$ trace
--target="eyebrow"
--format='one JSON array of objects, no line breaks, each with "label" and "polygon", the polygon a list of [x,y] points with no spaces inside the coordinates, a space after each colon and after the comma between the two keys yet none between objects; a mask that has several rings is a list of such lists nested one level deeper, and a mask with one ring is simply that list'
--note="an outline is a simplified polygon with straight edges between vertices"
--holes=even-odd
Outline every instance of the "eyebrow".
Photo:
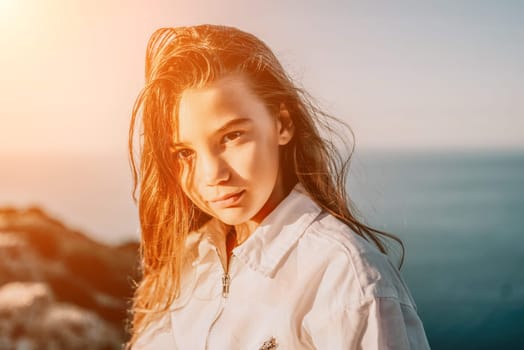
[{"label": "eyebrow", "polygon": [[[244,118],[238,118],[230,120],[223,125],[214,132],[214,134],[217,134],[222,132],[234,126],[235,126],[246,123],[252,122],[251,118],[247,118],[243,117]],[[184,142],[177,142],[172,144],[172,147],[176,148],[182,146],[187,144]]]}]

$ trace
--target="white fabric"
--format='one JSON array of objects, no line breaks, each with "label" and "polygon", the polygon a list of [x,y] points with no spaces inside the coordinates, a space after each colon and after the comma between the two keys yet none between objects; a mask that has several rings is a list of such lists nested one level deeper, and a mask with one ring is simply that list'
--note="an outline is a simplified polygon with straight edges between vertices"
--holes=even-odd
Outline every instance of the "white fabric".
[{"label": "white fabric", "polygon": [[184,275],[182,296],[173,304],[171,312],[151,327],[139,340],[134,349],[227,349],[258,350],[273,337],[278,345],[267,349],[429,349],[423,326],[416,312],[416,307],[408,289],[397,269],[385,255],[334,217],[322,211],[308,196],[301,185],[297,185],[289,195],[266,218],[246,241],[234,249],[229,268],[230,292],[227,298],[222,297],[222,278],[224,271],[225,243],[211,231],[194,233],[188,241],[196,257],[192,269]]}]

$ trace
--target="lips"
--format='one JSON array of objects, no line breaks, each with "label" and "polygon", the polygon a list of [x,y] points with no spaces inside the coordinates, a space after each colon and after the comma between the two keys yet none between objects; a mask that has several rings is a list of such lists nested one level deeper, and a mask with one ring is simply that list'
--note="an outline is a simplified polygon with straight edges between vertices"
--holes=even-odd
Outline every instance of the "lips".
[{"label": "lips", "polygon": [[217,207],[226,207],[234,205],[239,201],[245,191],[246,190],[241,190],[241,191],[230,193],[216,198],[208,201],[210,204]]},{"label": "lips", "polygon": [[225,200],[229,198],[237,195],[244,191],[242,190],[240,191],[224,195],[220,197],[214,198],[216,199],[209,200],[209,202],[217,202]]}]

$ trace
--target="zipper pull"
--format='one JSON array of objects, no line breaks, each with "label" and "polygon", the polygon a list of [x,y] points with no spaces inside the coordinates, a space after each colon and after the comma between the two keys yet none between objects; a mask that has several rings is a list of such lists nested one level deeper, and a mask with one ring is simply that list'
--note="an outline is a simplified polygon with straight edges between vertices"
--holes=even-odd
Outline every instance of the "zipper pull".
[{"label": "zipper pull", "polygon": [[223,287],[222,292],[222,296],[225,298],[227,298],[229,294],[230,281],[230,277],[229,274],[225,273],[222,277],[222,283]]}]

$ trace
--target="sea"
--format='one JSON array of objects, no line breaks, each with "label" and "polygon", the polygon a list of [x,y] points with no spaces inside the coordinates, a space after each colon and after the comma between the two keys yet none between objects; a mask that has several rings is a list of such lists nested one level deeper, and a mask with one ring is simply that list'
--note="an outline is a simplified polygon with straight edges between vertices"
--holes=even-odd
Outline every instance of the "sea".
[{"label": "sea", "polygon": [[[403,264],[401,270],[414,298],[432,349],[524,349],[524,151],[470,151],[460,150],[438,151],[375,151],[357,151],[352,155],[348,180],[348,189],[355,215],[372,227],[395,234],[402,240],[405,247]],[[118,244],[139,238],[136,206],[131,197],[132,179],[126,154],[101,155],[53,154],[7,154],[0,155],[0,207],[26,208],[37,205],[51,216],[97,240],[110,244]],[[391,245],[392,259],[399,260],[400,248]]]}]

